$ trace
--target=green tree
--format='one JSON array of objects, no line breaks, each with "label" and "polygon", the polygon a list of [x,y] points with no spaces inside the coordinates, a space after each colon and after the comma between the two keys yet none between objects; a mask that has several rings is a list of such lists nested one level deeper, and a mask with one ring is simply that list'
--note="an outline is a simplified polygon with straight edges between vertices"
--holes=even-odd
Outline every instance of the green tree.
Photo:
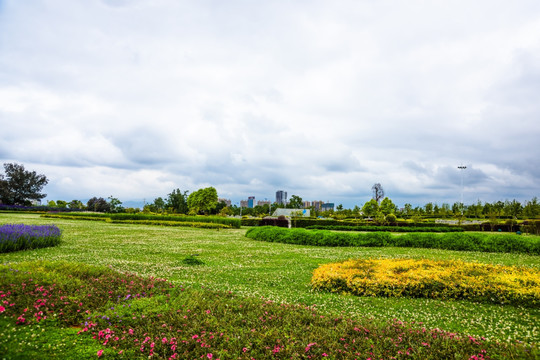
[{"label": "green tree", "polygon": [[528,218],[534,218],[540,215],[540,205],[536,196],[530,201],[526,202],[526,203],[523,209],[523,215],[527,217]]},{"label": "green tree", "polygon": [[50,207],[57,207],[57,203],[53,200],[51,200],[47,202],[47,206]]},{"label": "green tree", "polygon": [[511,217],[517,218],[521,213],[523,209],[522,205],[515,199],[511,201],[505,201],[503,210],[505,215],[508,216],[513,216]]},{"label": "green tree", "polygon": [[433,203],[429,202],[430,203],[425,204],[424,208],[426,216],[427,215],[432,215],[434,210],[434,208]]},{"label": "green tree", "polygon": [[124,212],[124,207],[122,206],[122,202],[117,198],[116,198],[111,195],[108,199],[109,199],[109,203],[108,201],[109,207],[109,211],[107,212],[116,213]]},{"label": "green tree", "polygon": [[404,204],[403,214],[408,217],[413,215],[413,208],[411,204],[409,203],[405,203],[407,204]]},{"label": "green tree", "polygon": [[165,200],[161,197],[157,197],[159,198],[154,199],[153,205],[155,209],[155,212],[159,212],[162,213],[165,209],[166,205]]},{"label": "green tree", "polygon": [[396,205],[392,202],[390,198],[386,197],[381,201],[380,207],[380,211],[386,216],[386,215],[395,213],[396,209],[397,209]]},{"label": "green tree", "polygon": [[88,211],[103,212],[110,212],[110,205],[105,199],[101,197],[97,198],[98,197],[93,197],[88,201],[86,206]]},{"label": "green tree", "polygon": [[303,202],[302,198],[296,195],[292,195],[287,205],[287,208],[296,209],[302,209],[303,207]]},{"label": "green tree", "polygon": [[84,204],[79,200],[73,200],[68,203],[68,207],[71,209],[84,209]]},{"label": "green tree", "polygon": [[169,193],[166,203],[166,207],[171,209],[171,211],[176,213],[183,214],[187,214],[189,209],[188,210],[187,197],[188,191],[181,193],[180,189],[176,189]]},{"label": "green tree", "polygon": [[31,205],[31,200],[39,201],[47,196],[41,193],[42,188],[49,182],[45,175],[40,175],[33,171],[29,171],[25,170],[24,166],[16,163],[4,163],[5,175],[0,175],[0,202],[9,205]]},{"label": "green tree", "polygon": [[379,205],[377,201],[378,200],[372,199],[370,201],[366,202],[362,208],[362,213],[363,211],[364,216],[371,217],[376,216],[379,211]]},{"label": "green tree", "polygon": [[213,187],[209,187],[200,189],[190,194],[187,200],[187,202],[190,213],[205,214],[209,214],[217,207],[218,197],[216,189]]},{"label": "green tree", "polygon": [[65,201],[61,200],[57,200],[56,203],[58,208],[67,208],[68,203]]}]

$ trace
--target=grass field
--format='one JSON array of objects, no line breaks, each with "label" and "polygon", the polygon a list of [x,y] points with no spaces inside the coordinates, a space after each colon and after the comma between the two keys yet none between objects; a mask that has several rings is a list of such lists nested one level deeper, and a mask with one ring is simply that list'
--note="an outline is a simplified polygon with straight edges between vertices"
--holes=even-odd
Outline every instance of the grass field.
[{"label": "grass field", "polygon": [[[100,222],[48,219],[31,214],[0,214],[0,223],[55,224],[63,230],[63,242],[60,246],[29,251],[0,254],[0,264],[34,260],[59,260],[109,266],[117,270],[165,278],[180,285],[231,291],[242,296],[259,297],[283,303],[314,305],[323,313],[339,314],[352,319],[367,317],[383,320],[396,318],[402,321],[421,323],[427,328],[435,328],[495,340],[512,342],[517,340],[527,343],[538,343],[540,339],[540,309],[483,304],[464,301],[443,301],[424,299],[386,298],[367,298],[311,291],[310,280],[314,270],[321,264],[359,258],[427,258],[436,260],[451,259],[506,265],[517,265],[540,268],[540,257],[518,254],[501,254],[401,248],[329,248],[291,245],[253,241],[244,237],[246,229],[215,230],[115,224]],[[192,255],[203,264],[191,265],[183,260]]]}]

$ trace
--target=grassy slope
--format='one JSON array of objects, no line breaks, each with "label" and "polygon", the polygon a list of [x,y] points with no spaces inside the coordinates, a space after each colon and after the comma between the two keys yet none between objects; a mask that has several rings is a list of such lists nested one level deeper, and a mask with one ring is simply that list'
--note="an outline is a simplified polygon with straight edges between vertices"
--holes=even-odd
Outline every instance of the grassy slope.
[{"label": "grassy slope", "polygon": [[[58,247],[0,255],[0,263],[39,259],[63,260],[102,265],[111,265],[115,269],[162,277],[186,285],[203,285],[211,288],[234,291],[241,294],[259,296],[282,302],[316,305],[321,310],[335,313],[344,312],[347,317],[367,316],[384,319],[395,318],[406,321],[423,322],[427,328],[437,328],[500,340],[518,340],[538,343],[540,339],[540,310],[523,309],[507,306],[476,304],[463,301],[452,301],[448,302],[420,299],[362,298],[332,294],[312,292],[309,283],[313,270],[321,264],[354,258],[404,257],[440,259],[457,259],[507,265],[524,265],[540,268],[540,258],[535,256],[393,248],[327,248],[256,242],[244,237],[245,229],[227,230],[211,230],[116,224],[40,218],[35,214],[0,214],[0,223],[57,224],[64,232],[64,243]],[[201,266],[188,266],[181,261],[191,254],[199,254],[198,259],[205,263]]]}]

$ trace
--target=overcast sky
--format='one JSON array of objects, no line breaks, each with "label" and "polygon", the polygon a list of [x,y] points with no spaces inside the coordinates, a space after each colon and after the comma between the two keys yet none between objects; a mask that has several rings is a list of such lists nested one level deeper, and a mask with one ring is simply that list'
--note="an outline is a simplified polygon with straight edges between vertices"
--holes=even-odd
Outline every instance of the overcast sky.
[{"label": "overcast sky", "polygon": [[378,182],[396,204],[453,203],[460,200],[462,174],[464,203],[513,199],[524,201],[540,194],[540,0],[419,1],[353,0],[334,1],[164,0],[0,0],[0,163],[17,162],[48,177],[47,200],[67,200],[114,196],[126,203],[148,201],[177,189],[192,191],[212,185],[220,196],[236,202],[253,195],[257,200],[274,199],[276,190],[284,190],[308,200],[320,200],[350,207],[363,204],[372,197],[371,187]]}]

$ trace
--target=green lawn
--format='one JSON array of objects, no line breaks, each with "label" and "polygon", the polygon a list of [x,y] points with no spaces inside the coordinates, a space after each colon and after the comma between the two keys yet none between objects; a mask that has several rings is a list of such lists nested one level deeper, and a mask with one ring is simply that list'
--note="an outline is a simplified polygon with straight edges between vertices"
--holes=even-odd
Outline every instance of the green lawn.
[{"label": "green lawn", "polygon": [[[506,265],[522,265],[540,268],[540,257],[517,254],[502,254],[398,248],[328,248],[257,242],[244,237],[246,229],[211,230],[186,228],[114,224],[99,222],[40,218],[37,214],[0,214],[0,223],[55,224],[63,230],[63,243],[58,247],[4,254],[0,254],[0,263],[17,262],[31,260],[61,260],[111,266],[117,270],[162,277],[185,286],[200,286],[220,290],[229,290],[242,295],[260,297],[280,302],[314,305],[322,312],[339,313],[351,318],[370,317],[383,320],[395,318],[409,322],[421,322],[426,328],[434,328],[496,340],[538,343],[540,339],[540,309],[528,309],[509,306],[478,304],[465,301],[439,301],[423,299],[362,298],[345,295],[313,292],[309,284],[313,270],[321,264],[356,258],[393,258],[400,257],[442,259],[456,259]],[[188,265],[182,260],[195,253],[203,265]]]}]

